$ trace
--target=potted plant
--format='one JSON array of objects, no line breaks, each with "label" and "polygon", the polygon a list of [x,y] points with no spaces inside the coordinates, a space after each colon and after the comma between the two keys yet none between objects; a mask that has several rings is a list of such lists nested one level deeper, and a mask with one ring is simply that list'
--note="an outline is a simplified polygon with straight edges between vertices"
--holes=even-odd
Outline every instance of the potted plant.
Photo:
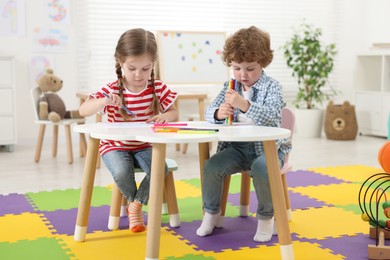
[{"label": "potted plant", "polygon": [[[328,100],[338,92],[329,85],[328,78],[334,67],[334,59],[337,52],[335,44],[333,43],[326,45],[321,42],[322,31],[318,28],[316,28],[309,24],[303,22],[293,34],[291,38],[282,47],[287,66],[292,69],[292,76],[297,79],[298,86],[298,90],[294,104],[298,110],[297,113],[306,113],[302,117],[297,114],[297,133],[310,137],[321,136],[323,117],[323,111],[320,106],[326,100]],[[306,114],[314,114],[318,121],[315,125],[314,132],[309,132],[307,124],[315,119],[311,116]],[[304,120],[305,126],[300,128],[300,119]],[[303,109],[306,111],[301,111]]]}]

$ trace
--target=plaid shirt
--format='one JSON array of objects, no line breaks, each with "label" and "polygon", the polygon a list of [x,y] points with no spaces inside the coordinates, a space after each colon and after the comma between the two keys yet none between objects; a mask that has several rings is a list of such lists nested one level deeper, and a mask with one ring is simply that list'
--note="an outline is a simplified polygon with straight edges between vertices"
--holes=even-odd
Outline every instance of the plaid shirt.
[{"label": "plaid shirt", "polygon": [[[263,71],[261,76],[252,87],[253,91],[253,95],[251,100],[249,100],[250,106],[246,114],[238,109],[234,110],[233,122],[237,122],[239,113],[243,114],[254,121],[256,125],[260,126],[281,127],[281,111],[285,104],[283,100],[282,88],[279,82],[271,78]],[[211,104],[206,108],[205,117],[208,122],[220,124],[224,123],[226,120],[216,120],[214,117],[215,112],[224,101],[226,92],[228,88],[228,83],[226,81],[222,90]],[[281,139],[276,141],[276,145],[278,152],[279,158],[284,159],[287,154],[291,151],[291,142],[289,138]],[[254,142],[256,154],[258,157],[264,153],[264,148],[262,142]],[[220,151],[231,145],[231,142],[219,142],[218,144],[217,151]],[[243,97],[242,85],[237,81],[235,90]]]}]

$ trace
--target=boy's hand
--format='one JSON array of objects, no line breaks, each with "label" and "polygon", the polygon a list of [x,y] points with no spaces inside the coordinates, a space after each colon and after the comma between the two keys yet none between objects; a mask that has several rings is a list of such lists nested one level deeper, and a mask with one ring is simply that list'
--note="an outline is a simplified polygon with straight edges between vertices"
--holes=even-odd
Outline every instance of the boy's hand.
[{"label": "boy's hand", "polygon": [[228,89],[225,95],[225,102],[229,104],[233,107],[239,109],[244,112],[246,112],[249,108],[249,102],[243,97],[239,95],[236,91],[232,89]]},{"label": "boy's hand", "polygon": [[228,116],[233,114],[234,110],[234,109],[230,104],[226,103],[222,103],[220,106],[216,115],[216,119],[218,120],[222,120],[228,117]]}]

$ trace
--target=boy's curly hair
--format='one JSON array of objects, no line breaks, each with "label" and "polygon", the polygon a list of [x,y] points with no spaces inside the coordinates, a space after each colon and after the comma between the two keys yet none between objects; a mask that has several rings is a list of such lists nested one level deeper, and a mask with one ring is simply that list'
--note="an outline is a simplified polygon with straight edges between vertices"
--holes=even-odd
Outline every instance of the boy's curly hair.
[{"label": "boy's curly hair", "polygon": [[264,68],[268,66],[271,62],[273,58],[273,50],[270,49],[270,37],[268,33],[252,25],[251,27],[239,30],[227,39],[225,43],[224,48],[222,55],[222,59],[225,65],[229,67],[231,66],[232,61],[239,63],[244,62],[252,62],[256,61]]}]

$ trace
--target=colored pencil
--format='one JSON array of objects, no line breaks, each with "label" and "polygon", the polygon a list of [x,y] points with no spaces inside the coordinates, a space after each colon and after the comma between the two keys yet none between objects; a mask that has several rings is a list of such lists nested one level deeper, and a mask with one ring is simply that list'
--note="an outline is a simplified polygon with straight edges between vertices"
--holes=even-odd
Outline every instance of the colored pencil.
[{"label": "colored pencil", "polygon": [[218,132],[219,130],[220,129],[204,128],[196,128],[178,127],[153,127],[151,128],[155,131],[153,132],[176,132],[181,130],[196,131],[209,131]]},{"label": "colored pencil", "polygon": [[179,126],[187,126],[187,123],[164,123],[162,124],[156,123],[155,122],[154,127],[169,127],[174,126],[172,127]]},{"label": "colored pencil", "polygon": [[[225,124],[228,125],[232,125],[233,123],[233,115],[229,115],[225,120]],[[235,87],[235,79],[234,81],[233,79],[229,81],[228,89],[233,89],[234,91]]]},{"label": "colored pencil", "polygon": [[[124,105],[122,105],[121,108],[123,109],[129,114],[135,117],[136,117],[136,114],[131,111]],[[104,92],[103,91],[103,95],[107,98],[110,98],[109,95]]]},{"label": "colored pencil", "polygon": [[178,130],[177,133],[180,134],[213,134],[217,133],[215,131],[199,130]]}]

